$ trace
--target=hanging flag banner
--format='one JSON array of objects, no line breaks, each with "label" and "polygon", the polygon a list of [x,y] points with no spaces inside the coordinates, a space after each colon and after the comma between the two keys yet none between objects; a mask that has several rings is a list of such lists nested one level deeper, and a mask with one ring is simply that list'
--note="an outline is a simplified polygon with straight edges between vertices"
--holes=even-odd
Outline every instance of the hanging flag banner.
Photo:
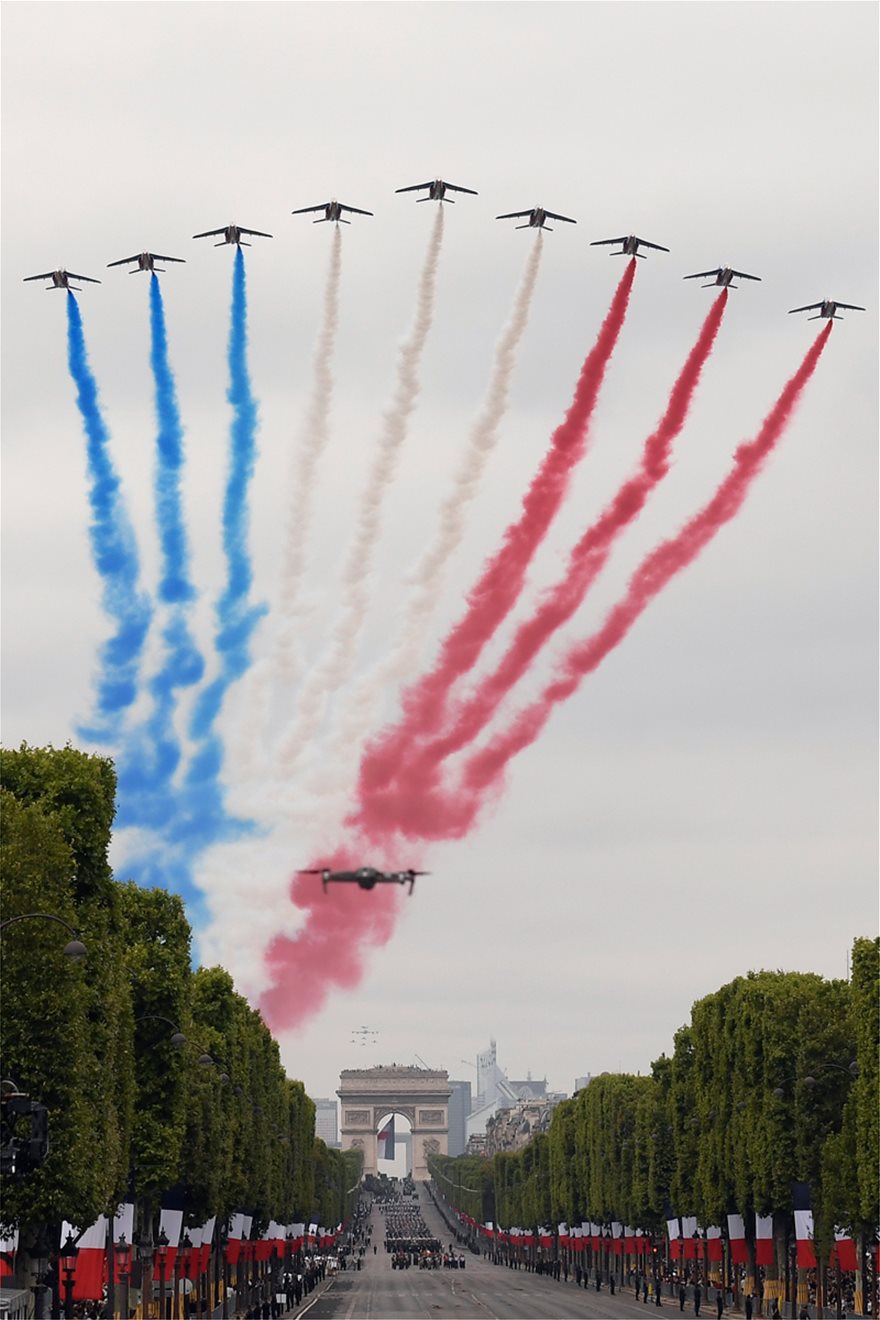
[{"label": "hanging flag banner", "polygon": [[854,1272],[857,1268],[857,1257],[855,1243],[848,1229],[843,1229],[835,1226],[835,1243],[831,1253],[831,1266],[839,1267],[841,1270]]},{"label": "hanging flag banner", "polygon": [[756,1264],[760,1266],[772,1266],[775,1261],[775,1255],[773,1235],[773,1215],[764,1216],[756,1215],[755,1221],[756,1255]]},{"label": "hanging flag banner", "polygon": [[[15,1263],[14,1258],[18,1248],[19,1230],[15,1229],[9,1236],[0,1237],[0,1280],[14,1275],[15,1269]],[[63,1236],[61,1245],[62,1251],[67,1237]]]},{"label": "hanging flag banner", "polygon": [[797,1263],[799,1268],[815,1268],[817,1264],[813,1244],[814,1227],[809,1185],[801,1182],[792,1182],[792,1192],[797,1243]]},{"label": "hanging flag banner", "polygon": [[395,1134],[394,1115],[392,1115],[385,1126],[379,1133],[377,1138],[378,1150],[379,1159],[394,1160],[395,1156]]},{"label": "hanging flag banner", "polygon": [[[97,1221],[80,1236],[77,1242],[77,1256],[73,1284],[73,1298],[77,1301],[100,1300],[105,1279],[105,1261],[108,1230],[108,1218],[102,1214]],[[70,1226],[64,1225],[61,1233]]]},{"label": "hanging flag banner", "polygon": [[707,1249],[708,1259],[711,1262],[721,1262],[723,1258],[723,1253],[721,1235],[721,1228],[717,1226],[709,1226],[706,1230]]},{"label": "hanging flag banner", "polygon": [[727,1219],[731,1258],[732,1264],[747,1264],[747,1250],[745,1238],[745,1229],[743,1216],[736,1214],[728,1214]]}]

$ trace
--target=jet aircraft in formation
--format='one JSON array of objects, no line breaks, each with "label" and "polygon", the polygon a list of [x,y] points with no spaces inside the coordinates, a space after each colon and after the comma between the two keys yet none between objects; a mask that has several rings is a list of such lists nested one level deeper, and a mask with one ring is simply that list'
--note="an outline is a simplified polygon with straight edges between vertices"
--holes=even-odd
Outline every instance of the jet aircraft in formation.
[{"label": "jet aircraft in formation", "polygon": [[108,268],[128,264],[134,262],[138,263],[136,269],[128,272],[130,274],[137,273],[141,271],[153,271],[164,273],[163,268],[155,267],[155,261],[161,260],[185,264],[185,259],[181,259],[145,251],[131,257],[108,263]]},{"label": "jet aircraft in formation", "polygon": [[311,212],[324,211],[324,215],[312,223],[319,223],[330,221],[341,223],[352,223],[341,215],[341,211],[369,216],[373,216],[372,212],[343,204],[334,199],[328,202],[295,210],[291,214],[302,214]]},{"label": "jet aircraft in formation", "polygon": [[271,238],[271,234],[253,230],[234,224],[230,224],[225,227],[197,234],[192,237],[196,239],[204,237],[222,235],[224,236],[220,243],[213,245],[218,246],[229,244],[251,246],[241,237],[243,233],[252,236],[259,236]]},{"label": "jet aircraft in formation", "polygon": [[538,207],[528,210],[496,216],[496,219],[519,218],[528,217],[526,224],[514,227],[519,230],[529,227],[544,229],[553,232],[546,224],[547,219],[551,218],[570,223],[578,223],[569,217]]},{"label": "jet aircraft in formation", "polygon": [[394,190],[399,193],[429,189],[428,197],[415,199],[419,202],[431,200],[454,202],[455,199],[446,197],[447,190],[464,193],[471,195],[478,195],[475,190],[452,184],[440,179],[426,182]]},{"label": "jet aircraft in formation", "polygon": [[727,267],[720,267],[713,270],[697,273],[683,277],[684,279],[713,277],[710,284],[701,286],[703,288],[707,288],[717,286],[733,288],[738,288],[732,282],[734,276],[760,282],[761,278]]},{"label": "jet aircraft in formation", "polygon": [[793,309],[788,314],[819,309],[817,316],[809,317],[808,321],[823,318],[842,320],[845,319],[836,315],[837,309],[842,308],[850,310],[867,310],[863,307],[849,304],[842,302],[827,299],[817,303]]},{"label": "jet aircraft in formation", "polygon": [[300,874],[321,875],[323,891],[327,893],[328,883],[354,883],[364,890],[372,890],[379,883],[396,884],[400,885],[409,884],[409,893],[412,894],[415,880],[418,876],[430,874],[429,872],[410,869],[397,872],[383,872],[367,865],[353,870],[333,871],[327,868],[301,869]]},{"label": "jet aircraft in formation", "polygon": [[78,287],[70,284],[70,279],[79,279],[87,282],[100,283],[101,281],[65,270],[61,269],[25,278],[23,282],[35,280],[51,279],[52,283],[51,288],[56,289],[62,288],[77,291],[81,291]]},{"label": "jet aircraft in formation", "polygon": [[669,249],[633,235],[623,236],[623,237],[592,241],[591,245],[603,245],[622,244],[620,251],[610,253],[609,255],[626,255],[643,258],[647,255],[637,250],[641,246],[669,253]]}]

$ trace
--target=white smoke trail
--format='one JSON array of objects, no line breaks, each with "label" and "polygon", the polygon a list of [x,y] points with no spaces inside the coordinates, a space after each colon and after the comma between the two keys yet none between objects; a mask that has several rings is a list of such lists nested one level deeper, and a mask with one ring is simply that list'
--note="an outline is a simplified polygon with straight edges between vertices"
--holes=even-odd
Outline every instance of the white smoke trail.
[{"label": "white smoke trail", "polygon": [[385,495],[395,473],[400,450],[420,387],[418,369],[433,317],[435,286],[443,233],[444,209],[440,204],[418,286],[417,313],[411,332],[399,349],[395,386],[390,406],[386,409],[378,450],[358,517],[356,529],[343,576],[343,595],[340,620],[335,629],[328,654],[309,674],[298,701],[293,728],[284,736],[275,760],[276,773],[280,781],[285,781],[320,725],[325,702],[348,678],[354,661],[356,644],[365,621],[369,603],[368,583],[381,526],[381,513]]},{"label": "white smoke trail", "polygon": [[339,321],[339,294],[341,274],[341,230],[337,224],[334,229],[323,303],[323,313],[314,362],[312,390],[291,470],[289,513],[280,574],[279,631],[271,658],[253,667],[238,734],[237,774],[250,778],[255,773],[262,775],[262,767],[255,763],[268,718],[272,694],[280,684],[292,685],[298,677],[297,662],[294,653],[298,599],[304,577],[307,538],[311,525],[315,469],[329,438],[329,424],[334,382],[331,368]]},{"label": "white smoke trail", "polygon": [[[420,659],[426,624],[441,591],[448,563],[464,534],[466,509],[477,493],[485,466],[498,440],[501,422],[508,407],[510,385],[518,349],[526,328],[538,275],[543,245],[542,236],[539,232],[524,269],[508,321],[497,344],[485,400],[473,427],[452,486],[442,506],[437,534],[408,582],[412,585],[397,643],[390,652],[356,687],[321,759],[328,771],[322,776],[317,796],[320,814],[336,820],[357,774],[357,756],[362,740],[376,724],[385,686],[403,679],[416,668]],[[315,802],[311,803],[310,818],[315,825]]]}]

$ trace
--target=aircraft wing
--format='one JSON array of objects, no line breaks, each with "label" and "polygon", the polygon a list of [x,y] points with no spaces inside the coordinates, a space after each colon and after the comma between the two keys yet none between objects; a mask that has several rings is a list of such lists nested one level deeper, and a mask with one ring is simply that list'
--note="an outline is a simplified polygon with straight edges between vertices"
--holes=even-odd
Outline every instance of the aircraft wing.
[{"label": "aircraft wing", "polygon": [[100,283],[102,281],[69,271],[66,272],[69,278],[76,278],[88,282]]},{"label": "aircraft wing", "polygon": [[721,274],[721,268],[717,268],[704,272],[700,272],[683,277],[684,279],[697,278],[704,278]]},{"label": "aircraft wing", "polygon": [[671,251],[667,248],[640,238],[635,239],[639,245],[656,250],[660,250],[666,252]]},{"label": "aircraft wing", "polygon": [[495,217],[496,219],[513,218],[520,218],[532,215],[531,209],[520,212],[503,214]]},{"label": "aircraft wing", "polygon": [[134,256],[116,261],[107,264],[108,268],[136,261],[138,260],[140,254],[133,255]]},{"label": "aircraft wing", "polygon": [[261,231],[252,230],[239,225],[239,229],[241,233],[245,233],[254,236],[273,237],[272,235]]},{"label": "aircraft wing", "polygon": [[866,308],[855,305],[848,304],[841,302],[837,302],[836,305],[838,308],[842,308],[852,310],[866,310]]},{"label": "aircraft wing", "polygon": [[822,307],[822,302],[818,302],[815,304],[810,304],[794,309],[790,309],[789,315],[790,314],[807,310],[814,310]]},{"label": "aircraft wing", "polygon": [[427,182],[409,186],[395,190],[396,193],[400,193],[410,191],[421,190],[426,188],[430,188],[433,181],[429,181]]},{"label": "aircraft wing", "polygon": [[207,231],[191,236],[196,239],[203,237],[225,234],[225,226],[212,231]]},{"label": "aircraft wing", "polygon": [[358,208],[340,203],[341,210],[368,216],[373,216],[374,213]]},{"label": "aircraft wing", "polygon": [[312,868],[310,869],[299,869],[297,873],[301,874],[318,875],[323,875],[326,868]]},{"label": "aircraft wing", "polygon": [[23,282],[35,280],[40,280],[53,277],[55,273],[53,270],[44,274],[41,274],[28,277],[23,277]]},{"label": "aircraft wing", "polygon": [[478,195],[477,191],[460,186],[447,183],[445,185],[447,189],[473,195]]},{"label": "aircraft wing", "polygon": [[291,212],[291,214],[299,214],[324,210],[325,210],[328,203],[321,204],[300,208]]},{"label": "aircraft wing", "polygon": [[569,217],[556,213],[545,211],[545,216],[570,223],[577,223],[576,221]]},{"label": "aircraft wing", "polygon": [[753,276],[737,270],[732,270],[733,275],[740,278],[744,278],[761,282],[761,277]]},{"label": "aircraft wing", "polygon": [[[173,262],[185,263],[185,259],[173,258],[175,257],[154,253],[148,253],[155,260],[161,260]],[[118,264],[117,262],[112,264]]]},{"label": "aircraft wing", "polygon": [[627,241],[628,236],[625,236],[617,238],[610,238],[606,240],[600,240],[592,241],[590,245],[601,245],[622,244]]}]

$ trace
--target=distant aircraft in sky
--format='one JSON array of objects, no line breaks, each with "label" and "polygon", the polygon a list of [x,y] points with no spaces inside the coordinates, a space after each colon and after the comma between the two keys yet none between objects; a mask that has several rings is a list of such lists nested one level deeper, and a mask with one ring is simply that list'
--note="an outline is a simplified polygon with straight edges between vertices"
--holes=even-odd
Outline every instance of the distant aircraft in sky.
[{"label": "distant aircraft in sky", "polygon": [[842,308],[850,310],[867,310],[863,307],[827,299],[820,302],[808,305],[791,310],[789,314],[811,310],[820,309],[817,316],[807,318],[811,320],[825,318],[842,320],[843,318],[836,315],[837,309]]},{"label": "distant aircraft in sky", "polygon": [[355,213],[367,216],[373,216],[372,212],[343,204],[335,200],[313,206],[300,208],[291,213],[295,215],[324,210],[325,214],[313,223],[320,223],[328,221],[339,223],[352,223],[342,216],[341,212],[346,211],[350,213]]},{"label": "distant aircraft in sky", "polygon": [[75,291],[81,291],[78,287],[70,284],[70,279],[79,279],[87,282],[100,283],[101,281],[65,270],[61,269],[24,278],[23,282],[34,280],[52,279],[52,289],[67,289]]},{"label": "distant aircraft in sky", "polygon": [[496,219],[519,218],[528,217],[526,224],[514,227],[519,230],[528,227],[545,228],[550,232],[554,232],[546,224],[547,218],[552,218],[570,223],[578,223],[572,218],[538,207],[528,210],[496,216]]},{"label": "distant aircraft in sky", "polygon": [[108,268],[128,264],[134,262],[138,263],[136,269],[127,273],[132,274],[141,271],[153,271],[164,273],[163,268],[155,267],[155,261],[162,260],[169,262],[176,262],[185,263],[185,260],[146,251],[131,257],[108,263]]},{"label": "distant aircraft in sky", "polygon": [[298,873],[310,875],[321,875],[323,891],[328,892],[327,887],[329,882],[344,883],[354,883],[364,890],[372,890],[378,883],[386,883],[402,885],[408,883],[410,895],[413,891],[415,877],[430,874],[429,872],[409,869],[403,871],[386,873],[371,867],[361,867],[355,870],[333,871],[327,868],[303,869]]},{"label": "distant aircraft in sky", "polygon": [[245,234],[272,238],[271,234],[253,230],[234,224],[230,224],[225,227],[193,235],[195,239],[222,234],[224,236],[220,243],[213,245],[218,246],[229,244],[251,246],[241,236]]},{"label": "distant aircraft in sky", "polygon": [[623,237],[592,241],[591,245],[603,245],[622,244],[620,252],[613,252],[608,255],[627,255],[637,257],[645,257],[646,254],[637,251],[640,246],[662,251],[669,253],[669,249],[633,235],[623,236]]},{"label": "distant aircraft in sky", "polygon": [[734,277],[743,278],[760,282],[761,277],[753,276],[729,267],[719,268],[713,270],[697,273],[683,277],[684,279],[713,277],[710,284],[700,287],[705,288],[716,286],[735,288],[739,287],[731,283]]},{"label": "distant aircraft in sky", "polygon": [[454,202],[455,199],[446,197],[447,190],[464,193],[471,195],[478,195],[476,191],[446,182],[441,179],[434,180],[394,190],[399,193],[429,189],[428,197],[415,199],[419,202],[431,200]]}]

